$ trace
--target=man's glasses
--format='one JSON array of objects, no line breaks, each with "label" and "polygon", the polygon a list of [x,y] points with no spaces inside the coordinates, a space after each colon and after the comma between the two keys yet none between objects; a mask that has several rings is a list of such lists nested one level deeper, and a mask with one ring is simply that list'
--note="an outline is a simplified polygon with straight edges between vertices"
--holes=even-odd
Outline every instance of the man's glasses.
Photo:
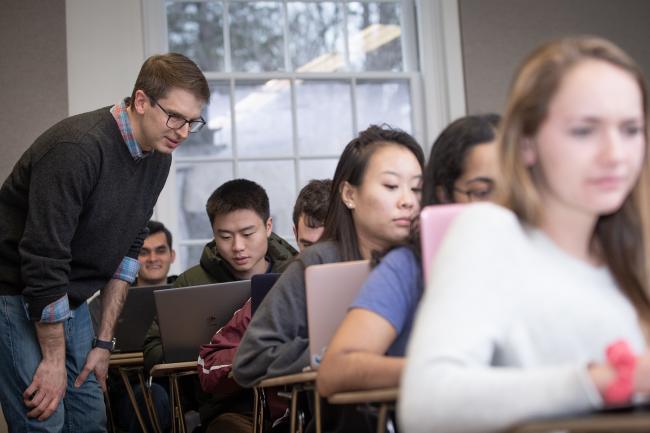
[{"label": "man's glasses", "polygon": [[154,99],[152,99],[155,104],[169,117],[166,122],[166,126],[171,129],[176,130],[181,129],[185,124],[189,124],[189,133],[195,133],[201,130],[206,123],[206,121],[202,118],[194,120],[188,120],[178,114],[170,113],[164,108]]}]

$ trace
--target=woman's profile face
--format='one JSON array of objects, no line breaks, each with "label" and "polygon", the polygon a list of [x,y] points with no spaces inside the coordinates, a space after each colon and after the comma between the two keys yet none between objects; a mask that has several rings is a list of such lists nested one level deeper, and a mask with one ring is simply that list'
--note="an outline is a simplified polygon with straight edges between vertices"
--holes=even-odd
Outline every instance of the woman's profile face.
[{"label": "woman's profile face", "polygon": [[467,151],[462,165],[463,169],[461,175],[454,184],[453,202],[457,203],[463,203],[479,201],[487,201],[492,198],[495,186],[495,182],[498,172],[498,158],[496,141],[485,142],[474,146]]},{"label": "woman's profile face", "polygon": [[568,71],[555,94],[550,101],[547,116],[534,137],[524,147],[524,156],[535,175],[546,212],[552,209],[565,213],[598,216],[618,210],[637,181],[644,159],[646,142],[641,90],[635,78],[625,70],[606,62],[598,60],[585,60]]},{"label": "woman's profile face", "polygon": [[406,239],[410,235],[411,223],[418,216],[421,193],[422,169],[413,153],[405,147],[394,144],[385,144],[376,149],[369,159],[361,184],[355,187],[348,184],[344,186],[342,197],[345,204],[350,208],[360,244],[370,246],[374,249],[383,250]]}]

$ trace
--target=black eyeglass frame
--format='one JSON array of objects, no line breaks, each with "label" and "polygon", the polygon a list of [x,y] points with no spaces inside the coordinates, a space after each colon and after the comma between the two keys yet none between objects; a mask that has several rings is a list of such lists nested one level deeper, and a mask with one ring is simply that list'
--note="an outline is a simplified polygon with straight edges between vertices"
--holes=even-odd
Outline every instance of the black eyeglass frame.
[{"label": "black eyeglass frame", "polygon": [[[470,202],[480,202],[489,200],[489,198],[494,192],[494,187],[490,186],[487,190],[481,190],[481,191],[469,189],[463,189],[456,187],[453,188],[454,191],[463,194],[465,194]],[[485,194],[484,198],[476,194],[484,193]]]},{"label": "black eyeglass frame", "polygon": [[[166,124],[167,127],[174,130],[178,130],[182,128],[187,124],[189,127],[189,132],[194,133],[198,132],[206,125],[206,121],[201,116],[199,119],[189,120],[183,117],[173,113],[169,113],[165,108],[161,106],[157,100],[150,98],[168,117]],[[176,127],[174,127],[169,124],[172,119],[174,119],[177,121],[183,121],[183,123]]]}]

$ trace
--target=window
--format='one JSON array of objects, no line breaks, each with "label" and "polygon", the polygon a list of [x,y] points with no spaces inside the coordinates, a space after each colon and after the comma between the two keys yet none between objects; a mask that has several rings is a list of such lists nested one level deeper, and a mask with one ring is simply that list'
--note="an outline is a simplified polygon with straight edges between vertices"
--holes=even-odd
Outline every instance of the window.
[{"label": "window", "polygon": [[342,149],[356,133],[373,123],[386,123],[410,132],[421,142],[425,136],[423,106],[418,68],[414,15],[413,0],[334,1],[170,0],[164,2],[167,50],[184,53],[198,63],[207,77],[213,93],[204,115],[208,125],[193,135],[174,153],[173,171],[161,199],[172,201],[158,217],[170,225],[175,237],[180,263],[177,269],[184,270],[198,262],[204,244],[213,238],[204,205],[212,191],[226,180],[242,176],[260,183],[269,195],[275,232],[294,244],[291,216],[296,193],[311,178],[331,178]]}]

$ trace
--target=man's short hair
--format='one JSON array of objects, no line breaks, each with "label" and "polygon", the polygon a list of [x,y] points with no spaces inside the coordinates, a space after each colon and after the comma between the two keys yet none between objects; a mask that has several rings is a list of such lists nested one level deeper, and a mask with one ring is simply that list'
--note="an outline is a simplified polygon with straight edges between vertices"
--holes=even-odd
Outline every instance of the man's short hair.
[{"label": "man's short hair", "polygon": [[295,227],[298,227],[298,222],[301,214],[304,214],[304,222],[308,227],[315,228],[323,226],[328,208],[329,204],[332,182],[330,179],[323,179],[321,180],[312,180],[302,188],[296,200],[293,211],[293,222]]},{"label": "man's short hair", "polygon": [[171,88],[178,88],[186,90],[192,94],[198,99],[207,104],[210,99],[210,90],[206,78],[196,64],[184,55],[177,53],[168,53],[149,57],[142,65],[134,86],[131,97],[131,101],[135,100],[136,90],[142,90],[150,99],[157,100],[164,98]]},{"label": "man's short hair", "polygon": [[147,236],[150,236],[160,232],[163,232],[165,235],[168,247],[171,251],[172,247],[172,235],[170,231],[160,222],[154,220],[150,220],[147,224],[147,228],[150,230]]},{"label": "man's short hair", "polygon": [[234,179],[223,184],[216,189],[211,195],[206,204],[206,209],[211,225],[214,224],[215,217],[239,210],[252,210],[265,222],[270,218],[270,208],[268,196],[263,187],[252,181],[245,179]]}]

